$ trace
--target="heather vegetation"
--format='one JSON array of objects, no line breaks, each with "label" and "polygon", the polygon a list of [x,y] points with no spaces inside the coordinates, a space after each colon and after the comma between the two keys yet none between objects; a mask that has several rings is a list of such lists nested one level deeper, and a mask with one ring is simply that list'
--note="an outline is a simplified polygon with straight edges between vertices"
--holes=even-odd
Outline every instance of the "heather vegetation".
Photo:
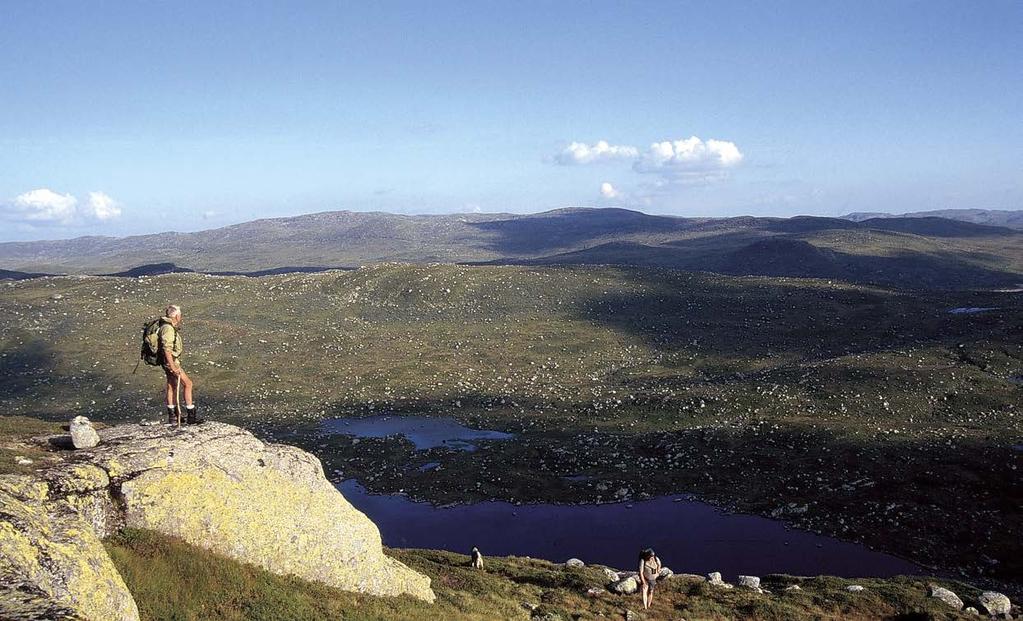
[{"label": "heather vegetation", "polygon": [[[142,278],[62,277],[6,283],[0,303],[4,412],[66,422],[75,413],[109,421],[160,417],[160,372],[144,366],[132,376],[140,325],[170,299],[185,305],[186,368],[199,380],[199,397],[210,416],[254,429],[262,436],[303,446],[317,454],[334,479],[356,477],[375,492],[398,492],[442,503],[501,498],[514,501],[599,502],[636,499],[663,493],[692,492],[725,506],[778,517],[796,525],[858,541],[967,578],[1016,588],[1020,581],[1021,484],[1021,384],[1023,369],[1023,315],[1016,292],[911,292],[818,279],[745,277],[621,267],[514,267],[379,265],[352,271],[250,278],[181,274]],[[441,447],[418,452],[401,436],[361,441],[321,432],[323,418],[383,412],[453,415],[464,423],[517,433],[517,441],[484,443],[485,451],[463,452]]]},{"label": "heather vegetation", "polygon": [[[334,618],[369,620],[429,620],[441,618],[454,620],[513,619],[633,619],[642,607],[638,595],[617,595],[605,590],[606,576],[601,567],[570,567],[542,560],[514,557],[488,559],[487,572],[470,569],[468,556],[432,550],[392,550],[392,554],[404,563],[430,576],[439,600],[431,605],[408,597],[388,598],[345,592],[295,578],[276,576],[253,566],[237,563],[156,533],[133,530],[108,540],[107,548],[135,598],[143,619],[292,621]],[[779,575],[764,578],[769,595],[746,589],[728,589],[711,585],[698,576],[676,576],[662,582],[654,607],[643,618],[721,620],[741,618],[759,621],[918,619],[945,621],[974,618],[929,595],[933,581],[919,578],[848,580],[824,577],[808,579]],[[963,584],[939,581],[971,601],[979,592]],[[853,585],[865,587],[860,593],[846,590]]]}]

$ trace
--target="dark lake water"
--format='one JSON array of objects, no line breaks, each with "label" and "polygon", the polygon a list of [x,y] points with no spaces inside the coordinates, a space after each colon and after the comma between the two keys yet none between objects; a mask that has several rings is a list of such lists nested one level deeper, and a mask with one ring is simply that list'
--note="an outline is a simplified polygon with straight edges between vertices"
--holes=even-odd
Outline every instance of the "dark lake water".
[{"label": "dark lake water", "polygon": [[572,558],[631,570],[642,547],[653,547],[665,564],[676,571],[704,574],[716,570],[733,579],[739,574],[762,575],[770,573],[856,577],[925,573],[921,568],[905,560],[858,545],[802,531],[787,529],[779,522],[762,517],[724,513],[709,505],[676,496],[629,503],[596,505],[518,505],[495,501],[441,508],[425,503],[413,502],[402,496],[368,494],[355,480],[344,481],[339,487],[347,499],[376,523],[387,546],[444,549],[467,554],[476,545],[484,555],[516,555],[562,561]]},{"label": "dark lake water", "polygon": [[[739,574],[789,573],[797,575],[884,576],[925,573],[916,564],[848,542],[785,527],[781,522],[757,516],[724,513],[707,504],[682,496],[670,496],[629,503],[590,505],[515,504],[493,501],[444,508],[412,501],[401,495],[371,495],[353,479],[338,485],[347,499],[376,523],[387,546],[443,549],[466,553],[475,545],[486,555],[528,556],[561,562],[570,558],[631,570],[640,549],[653,546],[664,563],[676,571],[703,574],[716,570],[733,579]],[[371,417],[334,419],[324,422],[323,431],[366,437],[406,436],[420,450],[439,446],[475,451],[477,440],[509,440],[512,434],[467,428],[451,418],[383,415]]]},{"label": "dark lake water", "polygon": [[379,415],[367,417],[337,418],[324,421],[322,428],[323,432],[366,437],[386,437],[394,435],[402,435],[412,442],[418,451],[440,446],[471,451],[476,449],[475,440],[505,440],[513,438],[512,434],[495,431],[473,429],[462,425],[453,419],[441,417],[406,416],[390,415]]}]

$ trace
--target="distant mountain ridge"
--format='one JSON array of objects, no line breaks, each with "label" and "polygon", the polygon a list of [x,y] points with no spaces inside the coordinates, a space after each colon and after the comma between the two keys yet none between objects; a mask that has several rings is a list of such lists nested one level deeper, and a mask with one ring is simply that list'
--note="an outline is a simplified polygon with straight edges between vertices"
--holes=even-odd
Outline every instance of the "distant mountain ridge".
[{"label": "distant mountain ridge", "polygon": [[985,225],[1006,227],[1023,230],[1023,210],[996,210],[974,209],[947,209],[894,214],[883,212],[854,212],[840,217],[853,221],[859,222],[871,219],[886,218],[918,218],[933,217],[949,219]]},{"label": "distant mountain ridge", "polygon": [[165,233],[121,238],[85,237],[70,240],[0,243],[0,268],[20,273],[81,273],[132,276],[179,271],[260,275],[284,272],[353,267],[376,262],[538,264],[608,264],[654,266],[735,274],[833,278],[858,282],[941,288],[1011,286],[1023,281],[1023,231],[939,217],[836,218],[809,216],[774,218],[745,216],[730,218],[689,218],[648,214],[624,209],[569,208],[533,214],[477,214],[419,215],[341,211],[259,220],[193,233]]}]

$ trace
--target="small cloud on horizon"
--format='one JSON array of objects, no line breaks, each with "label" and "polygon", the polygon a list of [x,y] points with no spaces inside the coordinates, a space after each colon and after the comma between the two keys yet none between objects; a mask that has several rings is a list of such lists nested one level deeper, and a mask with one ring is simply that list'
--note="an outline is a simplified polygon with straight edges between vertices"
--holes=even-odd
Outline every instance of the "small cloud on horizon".
[{"label": "small cloud on horizon", "polygon": [[743,160],[744,156],[733,142],[713,139],[703,140],[695,136],[685,139],[652,143],[649,148],[632,166],[637,173],[653,173],[668,177],[715,172],[736,166]]},{"label": "small cloud on horizon", "polygon": [[621,197],[621,193],[609,182],[602,182],[600,188],[600,195],[605,199],[615,199]]},{"label": "small cloud on horizon", "polygon": [[592,145],[581,142],[572,142],[553,158],[555,162],[561,165],[575,165],[618,160],[632,160],[639,156],[639,152],[635,147],[629,146],[610,145],[607,141],[600,140]]},{"label": "small cloud on horizon", "polygon": [[90,191],[84,204],[71,194],[61,194],[46,188],[39,188],[22,193],[10,201],[0,202],[0,219],[7,221],[35,226],[58,225],[68,226],[82,224],[88,222],[103,222],[117,218],[121,215],[122,211],[119,203],[106,193],[99,191]]}]

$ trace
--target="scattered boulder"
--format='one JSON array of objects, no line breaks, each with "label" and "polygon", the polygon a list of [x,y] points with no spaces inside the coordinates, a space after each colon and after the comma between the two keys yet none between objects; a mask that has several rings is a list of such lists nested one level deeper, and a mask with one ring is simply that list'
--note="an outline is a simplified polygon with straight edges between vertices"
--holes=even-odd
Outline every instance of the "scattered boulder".
[{"label": "scattered boulder", "polygon": [[795,584],[787,586],[784,590],[787,591],[798,591],[802,590],[800,586],[796,584]]},{"label": "scattered boulder", "polygon": [[760,589],[760,578],[756,576],[750,576],[740,575],[737,582],[738,586],[751,589]]},{"label": "scattered boulder", "polygon": [[625,621],[639,621],[643,619],[642,615],[631,610],[626,609],[624,613],[624,617]]},{"label": "scattered boulder", "polygon": [[625,595],[635,594],[639,589],[640,584],[638,579],[633,576],[629,576],[618,581],[610,585],[609,590],[615,593]]},{"label": "scattered boulder", "polygon": [[713,584],[720,584],[723,582],[720,572],[712,572],[707,575],[707,581]]},{"label": "scattered boulder", "polygon": [[983,611],[992,616],[1010,614],[1011,610],[1011,603],[1009,598],[1003,594],[992,591],[984,591],[978,598],[978,603]]},{"label": "scattered boulder", "polygon": [[972,607],[967,607],[962,611],[967,614],[979,616],[979,612],[977,608],[970,606]]},{"label": "scattered boulder", "polygon": [[961,599],[952,591],[943,587],[936,585],[930,585],[930,596],[940,600],[957,610],[962,610],[964,605]]},{"label": "scattered boulder", "polygon": [[585,563],[577,558],[571,558],[564,563],[566,567],[580,568],[585,567]]},{"label": "scattered boulder", "polygon": [[663,580],[671,577],[675,574],[671,569],[663,566],[658,575],[658,580]]},{"label": "scattered boulder", "polygon": [[602,570],[609,583],[610,582],[618,582],[621,578],[619,573],[607,567],[601,567]]},{"label": "scattered boulder", "polygon": [[608,592],[604,589],[595,587],[587,589],[586,594],[588,597],[595,598],[600,597]]},{"label": "scattered boulder", "polygon": [[92,448],[98,445],[100,437],[88,418],[81,416],[76,416],[71,422],[69,427],[72,443],[75,449],[85,449]]},{"label": "scattered boulder", "polygon": [[860,585],[848,585],[845,590],[849,592],[861,592],[865,590],[865,587],[864,587]]}]

